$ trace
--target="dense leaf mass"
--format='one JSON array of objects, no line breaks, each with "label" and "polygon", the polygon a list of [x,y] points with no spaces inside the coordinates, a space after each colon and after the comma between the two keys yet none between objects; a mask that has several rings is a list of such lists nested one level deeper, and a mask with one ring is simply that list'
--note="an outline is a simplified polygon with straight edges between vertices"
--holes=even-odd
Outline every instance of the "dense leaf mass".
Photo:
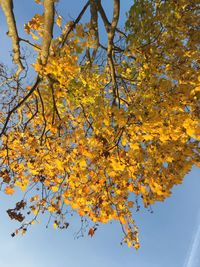
[{"label": "dense leaf mass", "polygon": [[[85,24],[79,21],[63,23],[61,16],[56,15],[55,22],[61,34],[52,40],[46,65],[41,60],[41,40],[44,34],[44,15],[36,14],[32,20],[25,25],[25,31],[32,36],[37,60],[32,64],[36,74],[36,82],[25,87],[25,82],[20,76],[11,80],[6,78],[5,67],[1,68],[2,93],[0,118],[1,146],[0,156],[2,187],[6,194],[12,195],[18,186],[25,194],[26,206],[34,217],[27,223],[23,223],[21,228],[23,233],[27,226],[35,221],[40,213],[49,212],[54,220],[54,226],[64,228],[64,223],[70,210],[76,211],[81,217],[91,220],[95,225],[87,232],[92,238],[99,223],[106,223],[115,219],[121,224],[124,235],[124,243],[139,248],[138,231],[133,218],[134,211],[138,210],[141,200],[146,208],[170,196],[172,187],[177,184],[181,184],[185,175],[190,171],[193,165],[199,166],[200,152],[199,140],[200,136],[200,77],[199,70],[200,48],[200,18],[198,1],[192,0],[167,1],[157,0],[136,0],[127,15],[127,19],[124,30],[117,29],[117,13],[119,9],[119,1],[114,1],[113,21],[109,22],[99,1],[90,1],[91,21]],[[98,21],[94,15],[102,16],[108,39],[107,45],[102,45],[98,30]],[[24,220],[23,214],[9,209],[9,216],[20,221]]]}]

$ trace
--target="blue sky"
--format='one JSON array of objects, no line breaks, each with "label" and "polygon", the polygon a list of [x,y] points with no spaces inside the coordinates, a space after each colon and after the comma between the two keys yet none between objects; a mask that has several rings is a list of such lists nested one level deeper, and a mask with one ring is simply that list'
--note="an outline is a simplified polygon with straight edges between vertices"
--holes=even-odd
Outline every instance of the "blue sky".
[{"label": "blue sky", "polygon": [[48,229],[45,228],[46,218],[38,225],[33,225],[25,235],[12,238],[10,235],[16,227],[15,223],[9,220],[5,210],[9,207],[14,207],[14,199],[1,193],[0,200],[2,204],[0,210],[1,214],[0,225],[0,266],[7,267],[63,267],[67,266],[74,267],[120,267],[124,266],[129,267],[199,267],[200,243],[199,245],[200,233],[199,227],[200,223],[200,215],[199,210],[200,196],[199,192],[200,184],[199,176],[200,170],[195,167],[190,174],[186,177],[183,184],[174,188],[172,197],[168,199],[163,203],[159,203],[153,206],[153,214],[147,211],[141,211],[135,215],[136,221],[139,227],[141,247],[138,252],[120,244],[122,234],[119,225],[114,223],[100,226],[95,235],[91,238],[86,234],[84,238],[74,239],[74,234],[80,227],[79,221],[75,218],[70,219],[70,226],[67,231],[55,230],[50,225]]},{"label": "blue sky", "polygon": [[[139,251],[120,245],[122,235],[121,230],[119,225],[115,223],[100,226],[93,238],[88,237],[86,233],[85,238],[74,239],[74,234],[79,228],[80,224],[78,218],[70,218],[70,227],[65,231],[55,230],[50,225],[48,229],[44,228],[48,218],[44,218],[40,225],[33,225],[25,235],[12,238],[10,235],[17,226],[14,222],[9,220],[5,210],[14,206],[15,201],[13,198],[0,193],[0,266],[5,267],[63,267],[67,266],[72,267],[133,267],[200,267],[200,208],[200,169],[194,168],[186,177],[182,185],[176,186],[173,190],[173,195],[163,203],[158,203],[153,206],[154,213],[152,214],[146,210],[142,210],[135,215],[136,222],[139,228],[141,247]],[[32,0],[17,0],[16,11],[18,26],[22,28],[23,24],[35,13],[39,10]],[[0,60],[9,63],[9,57],[10,41],[4,34],[7,31],[5,21],[2,14],[0,12],[0,37],[1,43],[0,56]],[[75,0],[71,1],[67,0],[59,0],[64,3],[60,9],[63,16],[75,18],[85,1]],[[133,1],[120,1],[123,2],[121,14],[121,19],[124,20],[124,13]],[[104,6],[111,7],[112,1],[107,1],[103,0]]]}]

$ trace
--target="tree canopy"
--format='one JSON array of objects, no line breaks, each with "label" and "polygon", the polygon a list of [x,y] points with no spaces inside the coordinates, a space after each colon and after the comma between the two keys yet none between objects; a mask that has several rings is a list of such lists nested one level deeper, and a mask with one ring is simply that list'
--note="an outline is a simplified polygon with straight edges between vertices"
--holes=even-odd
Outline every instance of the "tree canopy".
[{"label": "tree canopy", "polygon": [[[174,185],[181,184],[185,176],[191,169],[193,165],[199,166],[200,154],[200,76],[199,72],[200,46],[200,18],[198,0],[170,0],[135,0],[127,15],[125,25],[119,29],[120,0],[113,0],[113,14],[110,20],[101,1],[90,0],[80,7],[80,12],[74,20],[68,21],[58,13],[57,8],[62,1],[48,0],[35,0],[36,4],[41,5],[41,14],[36,14],[24,27],[28,39],[21,38],[16,23],[12,0],[0,0],[8,28],[8,35],[12,41],[12,59],[16,66],[14,71],[0,64],[0,88],[1,92],[0,105],[0,166],[1,188],[7,195],[13,195],[18,188],[24,191],[24,195],[14,208],[8,210],[8,216],[22,223],[13,236],[20,231],[24,233],[29,225],[33,224],[41,214],[48,213],[55,228],[68,228],[68,214],[75,212],[82,218],[82,222],[88,221],[88,235],[93,236],[99,225],[116,219],[121,225],[124,243],[139,249],[138,230],[134,220],[134,212],[138,211],[142,204],[149,209],[156,201],[161,201],[170,196]],[[28,51],[33,50],[34,57],[31,62],[29,56],[21,50],[26,43]]]}]

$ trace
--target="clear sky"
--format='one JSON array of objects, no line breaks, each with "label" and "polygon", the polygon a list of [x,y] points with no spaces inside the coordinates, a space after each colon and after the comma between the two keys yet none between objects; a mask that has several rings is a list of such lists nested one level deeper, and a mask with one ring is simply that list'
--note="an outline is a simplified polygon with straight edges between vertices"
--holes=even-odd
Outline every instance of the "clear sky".
[{"label": "clear sky", "polygon": [[[173,190],[173,195],[163,203],[159,203],[153,206],[153,214],[146,210],[142,210],[135,215],[136,222],[139,228],[141,248],[137,251],[120,245],[122,234],[119,225],[115,223],[100,226],[95,235],[91,238],[86,234],[84,238],[74,239],[74,233],[79,229],[80,223],[76,218],[70,218],[70,227],[66,230],[55,230],[50,226],[46,230],[45,225],[48,218],[44,218],[40,225],[33,225],[23,238],[20,235],[14,238],[10,236],[17,226],[14,222],[10,221],[6,213],[6,209],[13,207],[15,202],[13,198],[0,193],[0,266],[6,267],[101,267],[200,267],[200,169],[194,168],[186,177],[183,184],[175,187]],[[32,14],[37,12],[36,6],[33,0],[15,0],[16,4],[15,9],[17,17],[18,26],[22,28],[23,24],[31,18]],[[0,60],[8,63],[9,57],[8,47],[10,43],[4,32],[7,31],[3,15],[0,12],[0,37],[1,43],[0,56]],[[59,0],[63,4],[61,10],[63,16],[75,18],[85,1],[75,0],[71,1],[67,0]],[[133,1],[125,0],[122,5],[121,18],[123,20],[124,13]],[[103,1],[108,8],[111,1]]]}]

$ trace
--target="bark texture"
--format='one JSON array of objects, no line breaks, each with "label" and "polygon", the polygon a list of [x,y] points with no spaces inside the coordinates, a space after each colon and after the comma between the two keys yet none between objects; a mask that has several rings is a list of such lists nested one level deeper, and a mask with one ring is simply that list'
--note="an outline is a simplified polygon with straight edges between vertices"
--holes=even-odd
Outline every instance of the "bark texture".
[{"label": "bark texture", "polygon": [[19,42],[19,38],[18,34],[17,29],[15,18],[13,10],[13,1],[11,0],[0,0],[0,3],[5,16],[7,21],[8,29],[8,35],[12,40],[13,55],[13,59],[14,63],[18,66],[18,69],[15,75],[18,76],[24,68],[21,61],[20,47]]},{"label": "bark texture", "polygon": [[54,16],[54,12],[55,12],[54,8],[54,4],[55,0],[44,0],[44,28],[42,44],[41,59],[42,64],[45,65],[47,62],[48,57],[49,53],[49,49],[51,44],[51,42],[53,35]]}]

